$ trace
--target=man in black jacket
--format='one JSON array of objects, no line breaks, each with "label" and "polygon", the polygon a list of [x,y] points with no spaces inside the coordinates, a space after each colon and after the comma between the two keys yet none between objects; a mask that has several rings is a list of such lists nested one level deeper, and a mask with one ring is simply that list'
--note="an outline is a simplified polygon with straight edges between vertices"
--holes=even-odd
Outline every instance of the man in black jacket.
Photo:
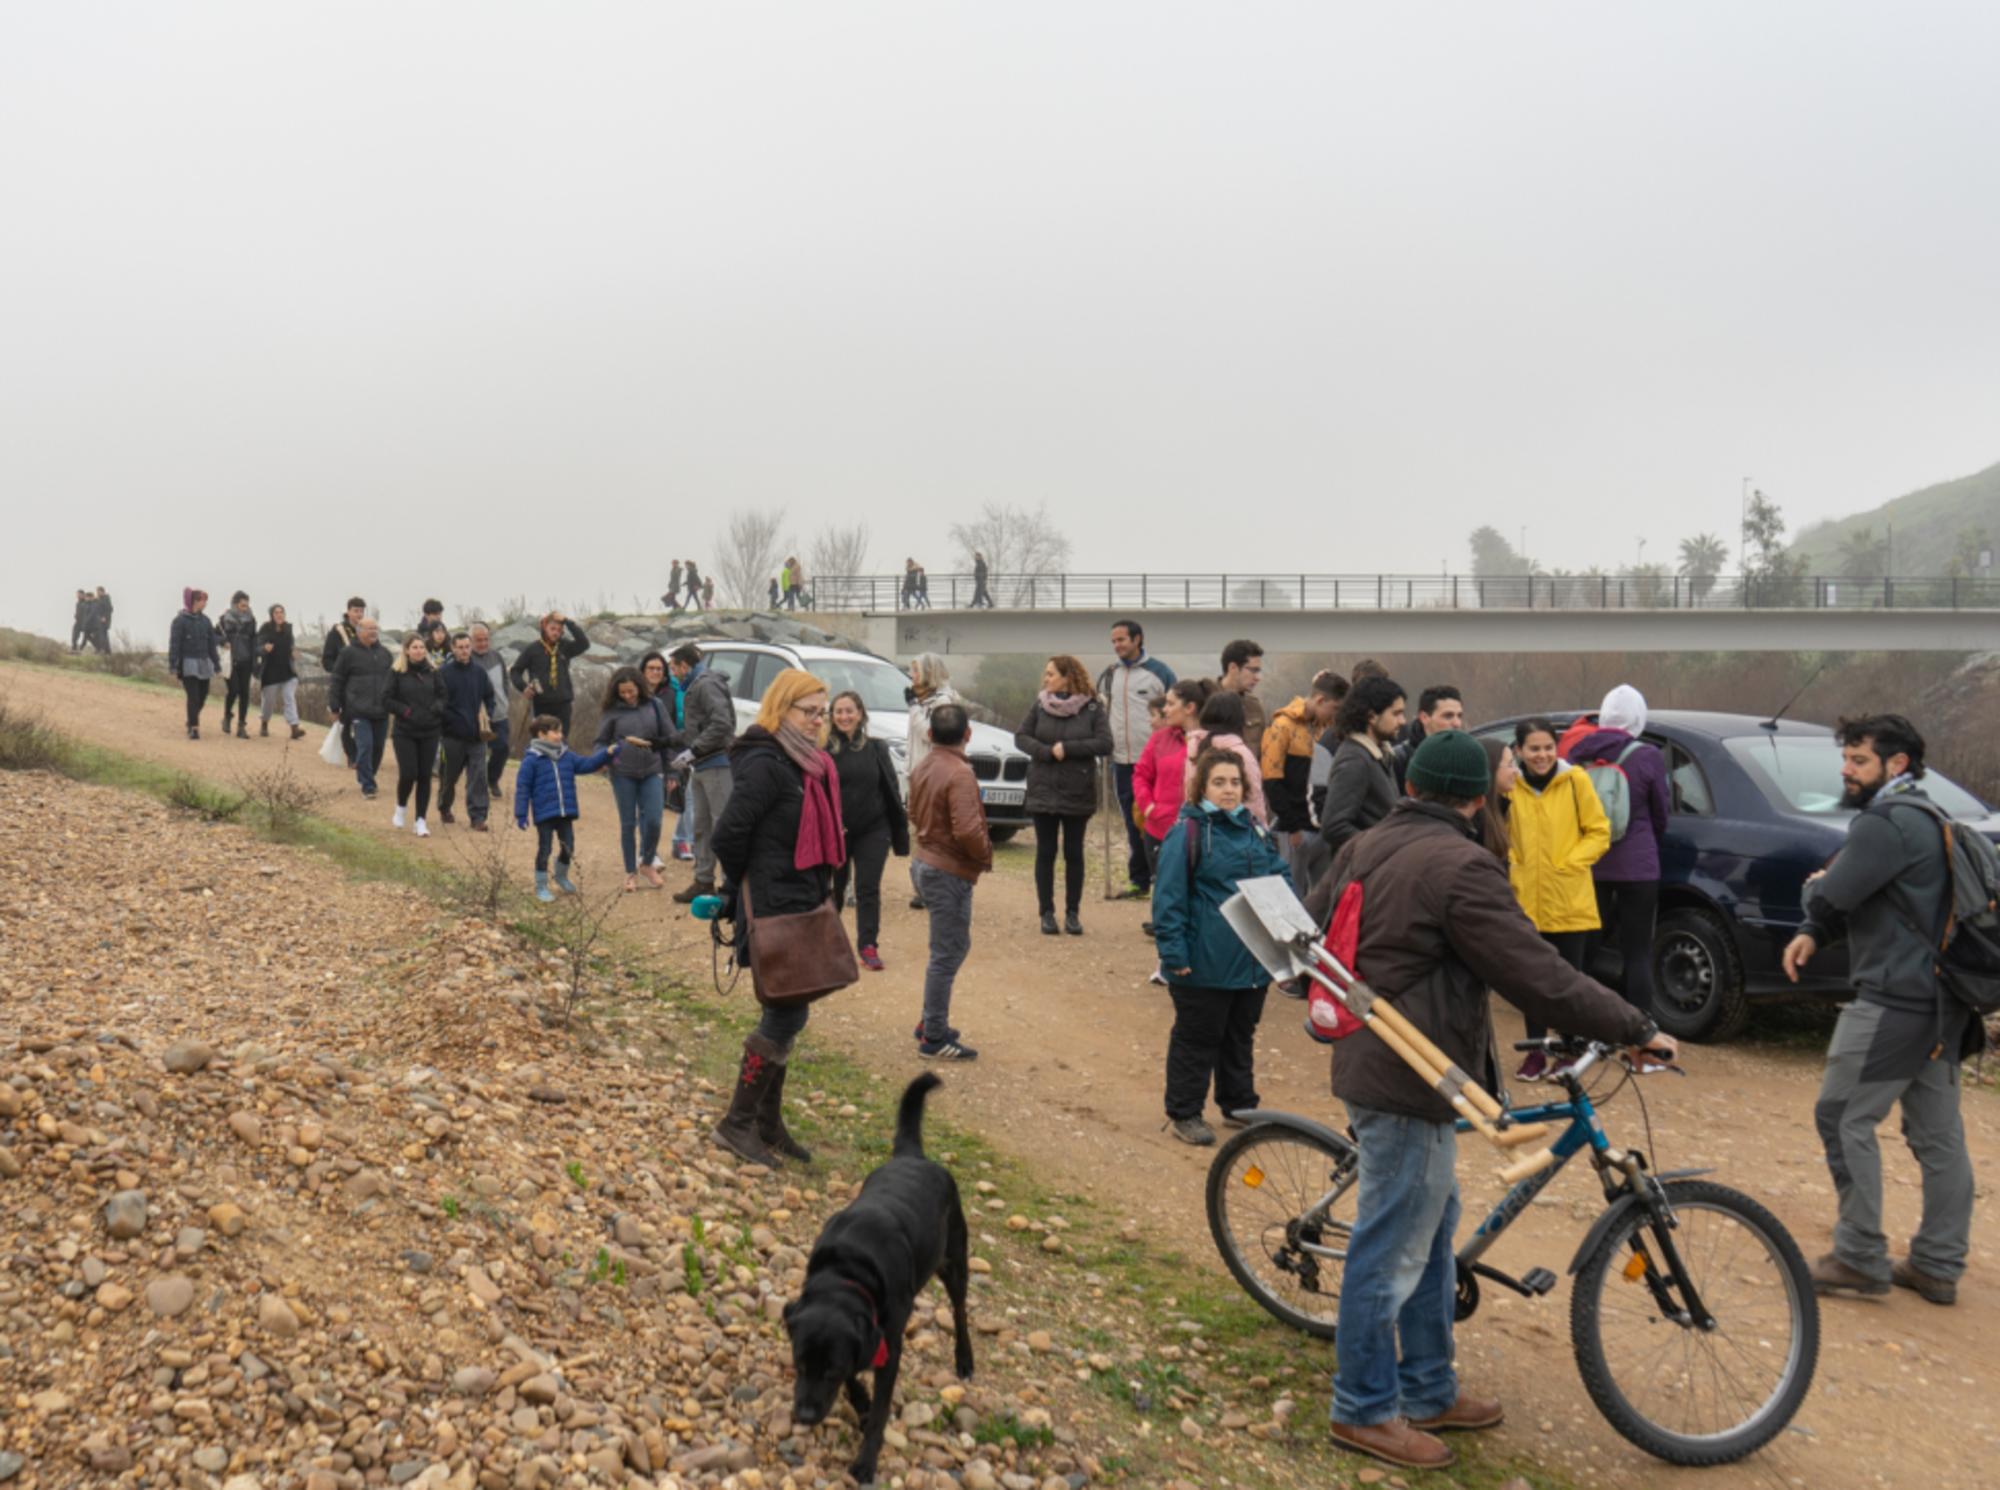
[{"label": "man in black jacket", "polygon": [[[1940,983],[1935,967],[1949,912],[1951,874],[1939,812],[1922,791],[1925,745],[1915,727],[1900,715],[1843,720],[1836,737],[1842,753],[1843,805],[1860,809],[1833,864],[1806,882],[1804,927],[1784,951],[1783,964],[1792,981],[1817,950],[1845,937],[1849,944],[1849,977],[1856,998],[1838,1016],[1815,1116],[1838,1197],[1833,1249],[1811,1267],[1817,1292],[1883,1296],[1900,1285],[1937,1304],[1953,1304],[1968,1253],[1975,1182],[1960,1113],[1959,1063],[1983,1042],[1983,1029]],[[1891,1263],[1882,1226],[1882,1173],[1876,1129],[1898,1102],[1906,1141],[1923,1170],[1922,1218],[1907,1257]]]},{"label": "man in black jacket", "polygon": [[353,728],[355,773],[365,799],[376,796],[376,777],[387,749],[389,698],[394,658],[390,650],[379,644],[379,622],[365,617],[358,623],[356,639],[339,653],[328,680],[328,707],[330,715]]},{"label": "man in black jacket", "polygon": [[490,796],[482,722],[491,719],[499,708],[487,670],[473,659],[471,638],[464,633],[450,638],[450,658],[440,670],[446,696],[442,720],[442,779],[439,801],[440,818],[445,825],[454,822],[452,810],[458,778],[462,772],[467,776],[466,794],[470,828],[477,832],[486,832]]},{"label": "man in black jacket", "polygon": [[592,644],[580,624],[554,610],[541,618],[539,638],[523,647],[509,673],[515,689],[530,699],[534,714],[553,716],[562,722],[566,736],[569,732],[574,694],[571,672],[571,660],[587,653]]},{"label": "man in black jacket", "polygon": [[110,638],[113,613],[113,604],[106,588],[100,585],[91,603],[88,638],[90,644],[100,655],[109,655],[111,648]]},{"label": "man in black jacket", "polygon": [[219,619],[217,626],[218,639],[228,655],[229,673],[226,684],[223,735],[228,737],[232,712],[236,714],[238,738],[247,738],[247,719],[257,651],[256,635],[259,625],[246,592],[239,590],[234,593],[230,606]]},{"label": "man in black jacket", "polygon": [[[357,640],[360,625],[366,614],[366,601],[356,595],[347,602],[343,619],[328,627],[323,644],[321,662],[322,670],[330,676],[343,650]],[[339,725],[342,747],[347,763],[351,768],[356,762],[352,719],[341,719]]]},{"label": "man in black jacket", "polygon": [[[1374,990],[1436,1043],[1457,1068],[1493,1086],[1490,990],[1551,1027],[1672,1057],[1674,1042],[1619,996],[1571,968],[1536,931],[1513,894],[1504,865],[1478,842],[1473,826],[1491,783],[1484,748],[1463,731],[1444,731],[1424,740],[1409,765],[1411,792],[1377,828],[1348,842],[1312,905],[1330,910],[1350,882],[1361,881],[1365,896],[1356,959]],[[1435,1433],[1493,1427],[1504,1418],[1501,1403],[1461,1396],[1453,1362],[1454,1234],[1458,1217],[1453,1109],[1382,1040],[1366,1029],[1337,1044],[1333,1058],[1332,1092],[1344,1102],[1360,1155],[1357,1212],[1341,1281],[1332,1434],[1337,1445],[1410,1468],[1442,1469],[1454,1456]]]},{"label": "man in black jacket", "polygon": [[76,598],[70,649],[72,653],[79,653],[91,631],[92,602],[88,589],[80,588],[76,591]]}]

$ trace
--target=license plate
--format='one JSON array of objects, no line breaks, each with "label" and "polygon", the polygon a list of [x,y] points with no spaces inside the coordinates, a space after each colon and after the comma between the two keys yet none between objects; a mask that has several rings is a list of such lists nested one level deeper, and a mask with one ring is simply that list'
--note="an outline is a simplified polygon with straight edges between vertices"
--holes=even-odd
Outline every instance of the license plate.
[{"label": "license plate", "polygon": [[981,795],[983,803],[990,806],[1018,806],[1024,803],[1025,788],[982,788]]}]

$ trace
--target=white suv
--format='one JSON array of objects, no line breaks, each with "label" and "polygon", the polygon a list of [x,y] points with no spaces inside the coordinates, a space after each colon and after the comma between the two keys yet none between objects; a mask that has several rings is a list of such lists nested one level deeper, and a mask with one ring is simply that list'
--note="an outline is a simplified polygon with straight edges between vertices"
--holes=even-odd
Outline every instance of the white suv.
[{"label": "white suv", "polygon": [[[833,695],[850,689],[860,696],[867,710],[870,735],[888,741],[907,798],[908,675],[891,662],[867,653],[825,647],[718,639],[697,641],[708,666],[728,679],[740,730],[755,721],[762,695],[779,670],[799,667],[826,681]],[[1030,824],[1023,804],[1029,757],[1017,748],[1010,732],[974,721],[966,753],[978,782],[994,840],[1005,841]]]}]

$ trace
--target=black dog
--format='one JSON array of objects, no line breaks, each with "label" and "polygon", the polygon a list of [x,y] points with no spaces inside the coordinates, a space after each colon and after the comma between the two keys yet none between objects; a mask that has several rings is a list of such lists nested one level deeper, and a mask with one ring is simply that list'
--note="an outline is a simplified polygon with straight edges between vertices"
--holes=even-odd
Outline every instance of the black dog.
[{"label": "black dog", "polygon": [[[955,1181],[950,1172],[923,1156],[921,1127],[926,1094],[942,1082],[928,1072],[911,1083],[901,1098],[891,1159],[870,1174],[854,1202],[828,1220],[811,1253],[801,1295],[785,1307],[783,1318],[791,1339],[796,1377],[792,1421],[807,1428],[826,1420],[842,1387],[864,1425],[861,1449],[850,1468],[859,1483],[872,1482],[900,1365],[904,1331],[920,1292],[933,1276],[942,1276],[954,1313],[956,1374],[968,1379],[974,1368],[967,1308],[968,1233]],[[876,1373],[873,1403],[859,1373],[872,1369]]]}]

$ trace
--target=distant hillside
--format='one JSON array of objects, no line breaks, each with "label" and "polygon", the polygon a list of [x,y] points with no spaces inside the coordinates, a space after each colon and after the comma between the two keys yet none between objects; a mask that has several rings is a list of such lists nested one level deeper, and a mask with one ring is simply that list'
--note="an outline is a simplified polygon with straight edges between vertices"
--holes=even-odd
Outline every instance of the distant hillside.
[{"label": "distant hillside", "polygon": [[1899,577],[1942,576],[1952,572],[1952,563],[1961,548],[1961,535],[1984,530],[1986,546],[2000,548],[2000,464],[1974,474],[1934,485],[1895,499],[1866,512],[1812,526],[1800,533],[1792,551],[1809,559],[1814,574],[1839,574],[1842,544],[1851,535],[1868,528],[1879,542],[1893,526],[1893,570]]}]

